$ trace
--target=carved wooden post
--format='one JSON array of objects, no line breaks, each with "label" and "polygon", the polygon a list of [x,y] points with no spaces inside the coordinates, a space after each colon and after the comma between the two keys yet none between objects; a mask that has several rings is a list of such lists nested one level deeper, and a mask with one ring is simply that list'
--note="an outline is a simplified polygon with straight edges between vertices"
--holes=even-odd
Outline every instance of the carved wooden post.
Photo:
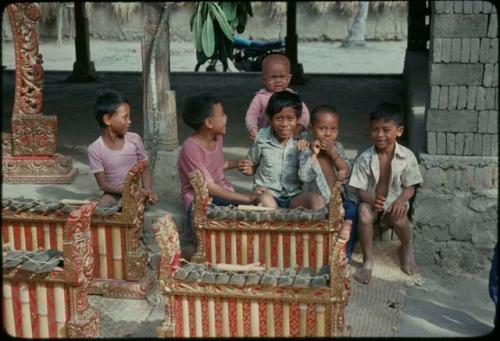
[{"label": "carved wooden post", "polygon": [[[163,24],[159,25],[161,12],[164,9],[158,10],[156,6],[152,4],[147,4],[144,8],[145,14],[144,37],[142,45],[142,49],[144,98],[144,136],[145,144],[147,149],[156,148],[159,150],[173,150],[178,146],[175,92],[171,90],[170,84],[170,62],[169,39],[169,13],[164,13],[165,17]],[[157,46],[153,45],[155,38],[155,34],[157,34]]]},{"label": "carved wooden post", "polygon": [[297,47],[298,37],[296,31],[296,11],[297,1],[291,1],[287,3],[287,32],[285,40],[286,44],[286,54],[290,60],[292,76],[291,84],[305,84],[306,80],[304,77],[302,64],[298,63],[298,54]]},{"label": "carved wooden post", "polygon": [[75,37],[75,42],[76,60],[73,66],[73,71],[67,81],[82,82],[89,82],[96,81],[97,77],[94,64],[90,59],[89,35],[88,20],[85,10],[85,2],[75,2],[74,5],[75,29],[76,34]]},{"label": "carved wooden post", "polygon": [[65,156],[55,153],[56,147],[57,116],[42,115],[42,97],[44,71],[42,65],[42,57],[38,50],[39,45],[37,30],[37,23],[40,17],[40,11],[38,5],[33,3],[17,3],[6,6],[12,31],[16,62],[16,76],[15,96],[12,117],[12,134],[2,134],[2,174],[4,182],[19,183],[71,183],[78,170],[72,168],[72,160],[70,156]]},{"label": "carved wooden post", "polygon": [[67,329],[68,337],[97,337],[101,335],[101,319],[100,312],[94,310],[87,300],[87,293],[92,277],[93,266],[94,262],[92,252],[92,241],[90,227],[91,217],[95,211],[96,203],[93,202],[71,212],[67,219],[64,230],[64,241],[65,278],[68,283],[73,283],[77,285],[69,287],[70,314],[71,318],[67,322]]},{"label": "carved wooden post", "polygon": [[148,166],[152,174],[153,180],[153,187],[159,195],[161,200],[172,200],[172,193],[180,193],[180,184],[176,168],[170,166],[176,163],[180,149],[178,145],[177,122],[175,92],[171,89],[170,76],[169,24],[169,8],[172,3],[155,3],[151,2],[144,5],[145,16],[144,35],[142,45],[144,112],[144,138],[145,146],[150,156],[150,162]]}]

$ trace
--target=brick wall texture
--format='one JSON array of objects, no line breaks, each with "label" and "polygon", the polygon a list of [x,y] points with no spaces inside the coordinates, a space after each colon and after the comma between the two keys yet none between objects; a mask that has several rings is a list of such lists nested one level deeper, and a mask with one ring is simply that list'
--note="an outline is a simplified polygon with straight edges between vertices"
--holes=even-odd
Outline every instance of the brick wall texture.
[{"label": "brick wall texture", "polygon": [[498,75],[498,36],[497,31],[498,19],[496,7],[489,1],[432,1],[430,52],[430,93],[426,116],[427,152],[432,155],[498,156]]},{"label": "brick wall texture", "polygon": [[490,1],[431,1],[431,31],[429,47],[429,94],[426,109],[425,127],[427,134],[427,153],[419,153],[419,163],[425,181],[419,187],[412,204],[413,212],[412,216],[414,244],[417,262],[422,265],[438,265],[448,272],[462,271],[474,273],[487,270],[491,267],[492,251],[498,237],[498,64],[497,10]]}]

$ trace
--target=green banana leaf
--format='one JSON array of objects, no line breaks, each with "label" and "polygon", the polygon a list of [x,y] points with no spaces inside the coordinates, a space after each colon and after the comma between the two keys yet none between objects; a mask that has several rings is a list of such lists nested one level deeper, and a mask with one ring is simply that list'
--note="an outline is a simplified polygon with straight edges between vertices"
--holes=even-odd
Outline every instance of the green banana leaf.
[{"label": "green banana leaf", "polygon": [[198,5],[198,7],[196,12],[196,16],[193,33],[194,37],[194,40],[196,51],[201,51],[202,49],[202,40],[201,42],[202,30],[203,24],[202,9],[204,5],[201,1]]},{"label": "green banana leaf", "polygon": [[209,13],[203,25],[202,34],[202,48],[204,53],[207,57],[211,57],[214,53],[215,47],[215,42],[214,27],[213,22],[211,16],[211,14]]},{"label": "green banana leaf", "polygon": [[238,5],[238,3],[232,2],[219,2],[224,13],[225,14],[228,21],[232,21],[236,16],[236,9]]},{"label": "green banana leaf", "polygon": [[242,33],[247,23],[247,16],[253,16],[250,2],[230,2],[226,1],[222,2],[207,2],[198,2],[195,11],[190,19],[190,27],[193,34],[193,39],[196,50],[197,62],[201,64],[208,60],[220,59],[225,65],[228,58],[233,59],[233,49],[232,36],[234,32]]},{"label": "green banana leaf", "polygon": [[232,40],[232,32],[227,20],[227,19],[224,13],[218,4],[209,2],[207,2],[209,10],[212,13],[219,24],[223,32],[229,40]]}]

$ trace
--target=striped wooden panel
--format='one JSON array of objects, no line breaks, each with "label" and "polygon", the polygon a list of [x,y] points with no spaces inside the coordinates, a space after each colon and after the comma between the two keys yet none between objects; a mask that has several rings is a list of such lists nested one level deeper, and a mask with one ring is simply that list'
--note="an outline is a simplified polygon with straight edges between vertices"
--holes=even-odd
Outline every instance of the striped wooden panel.
[{"label": "striped wooden panel", "polygon": [[[94,278],[115,279],[123,279],[125,271],[124,257],[126,253],[126,228],[121,228],[116,225],[102,225],[104,229],[103,233],[102,243],[99,242],[99,228],[93,226],[92,231],[94,265],[93,274]],[[55,249],[61,252],[63,251],[63,223],[55,223],[33,222],[26,223],[20,222],[2,222],[2,237],[3,243],[9,243],[14,250],[34,251],[40,248],[47,249]],[[118,247],[113,246],[113,238],[119,238]],[[100,254],[100,247],[104,252],[105,256],[103,259]]]},{"label": "striped wooden panel", "polygon": [[330,242],[328,233],[314,233],[284,232],[275,231],[271,232],[227,231],[222,231],[204,230],[205,248],[207,259],[210,263],[226,263],[249,264],[257,261],[267,267],[276,267],[283,268],[299,266],[300,267],[306,266],[318,269],[322,266],[329,263],[329,247]]},{"label": "striped wooden panel", "polygon": [[[325,322],[332,318],[331,311],[322,303],[317,304],[304,302],[287,302],[260,299],[256,300],[246,299],[241,301],[242,312],[238,314],[238,301],[233,298],[221,298],[209,299],[205,296],[174,296],[173,312],[176,323],[174,333],[174,337],[218,337],[229,336],[233,337],[244,336],[277,337],[282,336],[287,337],[328,336],[329,332],[326,328]],[[227,313],[223,313],[224,306],[227,302]]]},{"label": "striped wooden panel", "polygon": [[7,333],[15,337],[32,338],[47,338],[66,337],[66,323],[70,317],[69,290],[61,284],[48,283],[42,282],[14,282],[4,279],[3,288],[3,320]]}]

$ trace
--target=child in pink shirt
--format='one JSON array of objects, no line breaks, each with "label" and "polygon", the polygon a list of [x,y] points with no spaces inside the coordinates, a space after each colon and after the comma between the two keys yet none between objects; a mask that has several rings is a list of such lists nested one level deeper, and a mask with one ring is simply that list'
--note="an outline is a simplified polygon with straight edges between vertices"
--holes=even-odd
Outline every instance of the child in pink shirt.
[{"label": "child in pink shirt", "polygon": [[[87,150],[91,172],[94,174],[99,187],[104,193],[99,200],[103,203],[116,204],[121,197],[124,181],[130,168],[139,161],[147,158],[141,137],[137,134],[128,131],[131,124],[129,103],[122,95],[112,90],[98,91],[95,107],[95,116],[99,125],[102,129],[101,136],[89,146]],[[142,174],[143,191],[150,204],[158,203],[158,195],[152,191],[152,179],[147,167]]]},{"label": "child in pink shirt", "polygon": [[[271,53],[262,60],[262,73],[261,77],[264,84],[265,88],[258,91],[252,100],[248,109],[247,109],[245,121],[250,139],[254,140],[259,129],[269,126],[269,123],[265,111],[270,98],[273,93],[285,90],[292,90],[288,88],[291,78],[290,63],[288,59],[285,55],[277,53]],[[302,101],[302,114],[297,126],[295,133],[296,136],[309,125],[310,115],[307,106]]]},{"label": "child in pink shirt", "polygon": [[194,190],[189,181],[188,174],[197,168],[201,171],[207,183],[208,192],[212,199],[212,203],[219,206],[242,203],[249,204],[259,202],[259,195],[254,193],[246,194],[235,192],[233,186],[224,177],[223,170],[234,168],[241,168],[242,160],[224,160],[223,151],[223,135],[225,134],[227,117],[219,100],[208,94],[202,94],[186,99],[182,116],[184,122],[195,130],[195,133],[184,141],[178,160],[178,169],[184,206],[187,212],[188,218],[188,226],[178,226],[182,257],[189,260],[196,250],[197,243],[192,224],[192,208],[194,197]]}]

